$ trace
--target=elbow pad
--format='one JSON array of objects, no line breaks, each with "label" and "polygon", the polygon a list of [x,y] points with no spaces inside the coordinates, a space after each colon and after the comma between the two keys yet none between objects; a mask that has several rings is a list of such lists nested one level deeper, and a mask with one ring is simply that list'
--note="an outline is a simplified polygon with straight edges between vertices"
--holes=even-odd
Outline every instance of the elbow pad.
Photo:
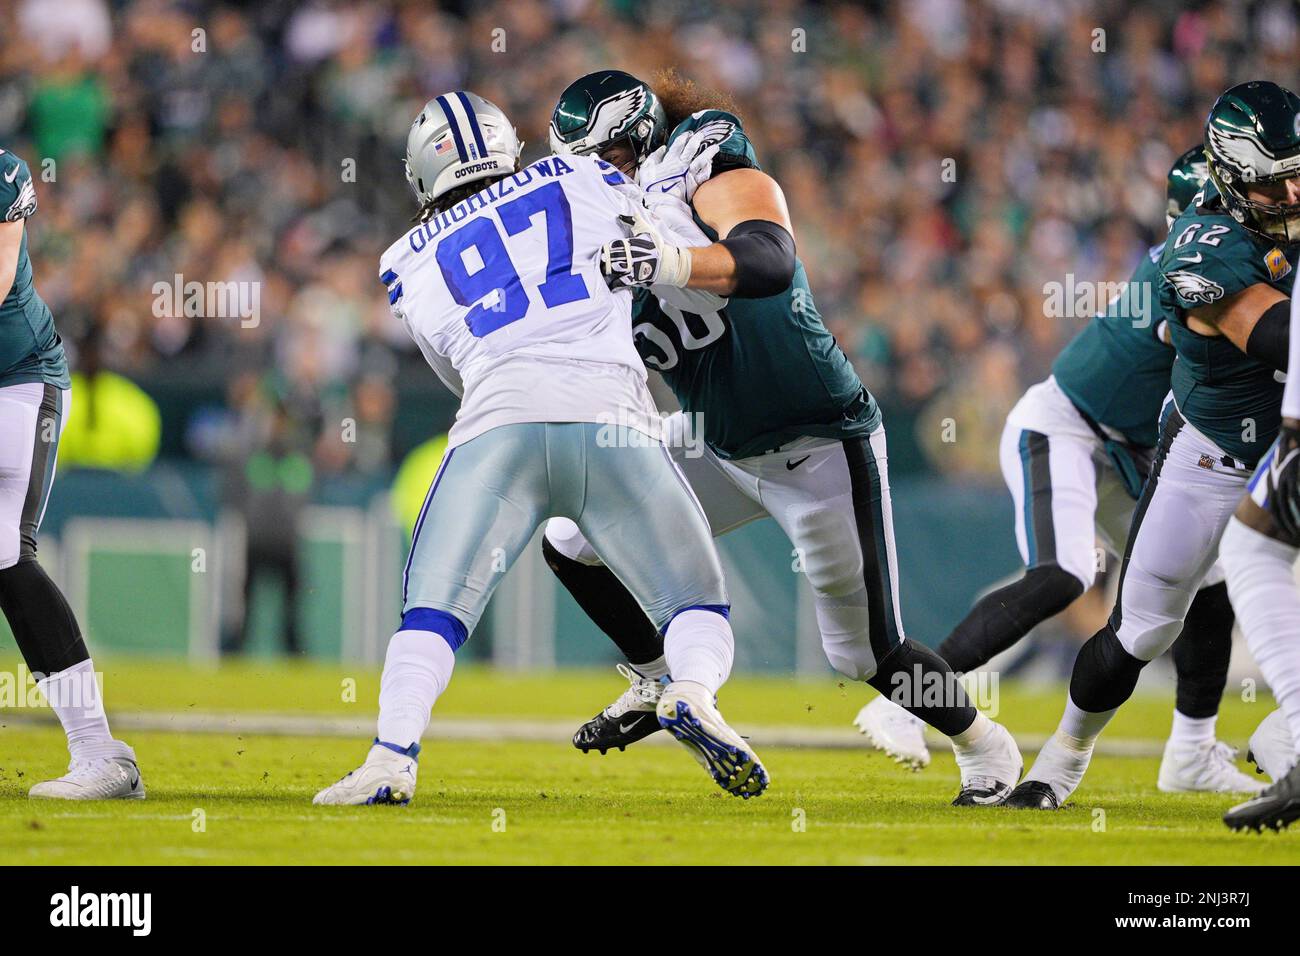
[{"label": "elbow pad", "polygon": [[1246,345],[1246,353],[1258,361],[1278,371],[1286,372],[1289,358],[1290,315],[1291,304],[1288,298],[1275,303],[1267,309],[1256,323],[1249,336]]},{"label": "elbow pad", "polygon": [[735,226],[720,244],[729,249],[736,263],[736,285],[732,295],[739,298],[763,298],[781,293],[792,284],[795,268],[795,245],[792,235],[779,224],[765,220],[748,220]]}]

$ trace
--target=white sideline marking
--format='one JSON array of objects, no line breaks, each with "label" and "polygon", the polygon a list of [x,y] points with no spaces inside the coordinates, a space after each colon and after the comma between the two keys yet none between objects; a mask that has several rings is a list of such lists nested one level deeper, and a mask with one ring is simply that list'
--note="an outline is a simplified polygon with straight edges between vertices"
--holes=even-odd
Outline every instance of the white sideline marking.
[{"label": "white sideline marking", "polygon": [[[110,714],[114,727],[139,731],[262,736],[355,737],[373,738],[374,717],[356,718],[322,715],[267,713],[129,711]],[[570,746],[573,733],[583,718],[557,719],[432,717],[425,740],[547,742]],[[741,729],[757,746],[868,751],[872,749],[860,733],[851,728],[803,728],[788,726],[745,726]],[[1097,742],[1096,753],[1127,757],[1160,757],[1163,751],[1163,740],[1102,737]],[[47,725],[56,723],[50,714],[6,712],[3,719],[10,724]],[[1015,734],[1021,751],[1038,751],[1048,737],[1042,734]],[[675,740],[667,733],[653,735],[635,745],[678,746]],[[927,740],[932,749],[947,749],[946,739],[931,734]]]}]

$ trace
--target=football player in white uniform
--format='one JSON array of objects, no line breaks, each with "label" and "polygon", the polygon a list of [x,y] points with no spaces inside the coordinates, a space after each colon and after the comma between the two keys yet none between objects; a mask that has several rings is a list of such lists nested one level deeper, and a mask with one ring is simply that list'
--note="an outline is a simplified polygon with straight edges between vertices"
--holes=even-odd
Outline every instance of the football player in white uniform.
[{"label": "football player in white uniform", "polygon": [[407,176],[421,206],[420,222],[382,255],[380,267],[391,305],[439,376],[462,400],[446,453],[415,526],[405,575],[402,625],[390,641],[382,676],[378,733],[362,766],[315,796],[319,804],[407,803],[415,791],[418,755],[432,706],[451,678],[455,652],[472,633],[495,586],[542,523],[557,514],[570,518],[594,544],[662,633],[675,680],[659,700],[657,716],[727,792],[744,798],[761,794],[768,774],[746,742],[727,725],[715,706],[715,694],[730,673],[734,648],[723,576],[704,515],[660,439],[660,421],[632,337],[631,294],[609,290],[596,262],[603,245],[649,223],[640,190],[608,163],[586,156],[547,157],[521,169],[516,131],[499,108],[470,92],[452,92],[429,101],[412,125],[407,144]]},{"label": "football player in white uniform", "polygon": [[[1293,573],[1300,553],[1300,374],[1289,374],[1283,394],[1280,436],[1261,461],[1249,484],[1249,491],[1226,528],[1219,549],[1231,596],[1241,609],[1238,616],[1245,638],[1279,705],[1251,736],[1251,752],[1259,767],[1273,777],[1275,784],[1257,797],[1230,809],[1223,819],[1233,829],[1287,826],[1300,816],[1300,658],[1300,598]],[[1300,307],[1293,295],[1290,304],[1288,369],[1300,369]]]}]

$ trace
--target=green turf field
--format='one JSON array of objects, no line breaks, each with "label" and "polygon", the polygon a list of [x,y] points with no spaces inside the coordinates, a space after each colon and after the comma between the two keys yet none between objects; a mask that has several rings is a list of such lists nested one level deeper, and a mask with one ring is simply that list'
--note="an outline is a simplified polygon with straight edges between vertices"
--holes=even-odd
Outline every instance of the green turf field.
[{"label": "green turf field", "polygon": [[[1256,836],[1229,833],[1218,820],[1232,796],[1165,796],[1154,789],[1157,759],[1099,755],[1074,803],[1058,814],[950,808],[957,778],[951,755],[939,753],[930,769],[915,775],[866,750],[773,748],[754,738],[774,780],[766,796],[746,802],[723,795],[680,747],[642,746],[623,754],[585,756],[561,743],[449,741],[426,736],[417,798],[409,808],[316,808],[311,794],[358,763],[367,748],[365,738],[123,731],[138,753],[150,796],[145,802],[84,804],[31,802],[24,795],[33,781],[60,773],[65,760],[62,734],[49,724],[32,723],[32,711],[0,711],[0,844],[12,863],[662,863],[1300,863],[1300,832]],[[103,667],[110,708],[123,716],[212,713],[320,715],[370,721],[378,675],[337,666],[250,664],[210,671],[118,660]],[[586,672],[524,677],[463,667],[436,711],[439,718],[581,718],[619,689],[616,675]],[[722,706],[737,727],[844,728],[870,692],[826,681],[737,678],[725,689]],[[1059,712],[1060,693],[1003,687],[1000,719],[1024,735],[1050,731]],[[1113,739],[1156,741],[1168,728],[1170,699],[1160,695],[1136,698],[1107,733]],[[1220,736],[1239,746],[1273,704],[1225,700]]]}]

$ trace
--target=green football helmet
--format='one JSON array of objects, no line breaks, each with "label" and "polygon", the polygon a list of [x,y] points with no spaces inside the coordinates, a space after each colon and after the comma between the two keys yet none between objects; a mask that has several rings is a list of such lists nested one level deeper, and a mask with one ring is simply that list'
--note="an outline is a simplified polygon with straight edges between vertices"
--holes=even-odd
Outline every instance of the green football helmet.
[{"label": "green football helmet", "polygon": [[1172,227],[1172,223],[1190,206],[1208,178],[1208,166],[1204,147],[1198,144],[1182,154],[1176,159],[1167,176],[1167,226]]},{"label": "green football helmet", "polygon": [[1281,182],[1300,175],[1300,99],[1292,92],[1269,81],[1253,81],[1233,87],[1220,96],[1211,109],[1205,126],[1205,143],[1209,174],[1229,214],[1245,227],[1269,240],[1287,243],[1300,241],[1300,204],[1270,203],[1248,198],[1247,190],[1256,185]]},{"label": "green football helmet", "polygon": [[666,140],[667,122],[662,104],[648,84],[625,72],[613,70],[603,70],[581,77],[564,90],[553,112],[549,133],[551,149],[556,153],[597,154],[621,141],[627,141],[638,165]]}]

